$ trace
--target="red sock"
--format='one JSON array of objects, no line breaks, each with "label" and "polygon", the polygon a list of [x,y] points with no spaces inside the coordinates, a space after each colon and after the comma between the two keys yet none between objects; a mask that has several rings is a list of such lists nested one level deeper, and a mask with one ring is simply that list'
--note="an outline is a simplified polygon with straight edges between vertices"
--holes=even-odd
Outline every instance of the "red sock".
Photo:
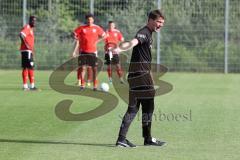
[{"label": "red sock", "polygon": [[28,76],[28,69],[23,69],[22,72],[22,76],[23,84],[27,84]]},{"label": "red sock", "polygon": [[93,76],[92,67],[87,67],[87,72],[88,82],[91,82],[93,78]]},{"label": "red sock", "polygon": [[112,77],[112,73],[111,66],[108,66],[107,70],[108,76],[108,78],[111,78]]},{"label": "red sock", "polygon": [[82,69],[78,68],[77,73],[77,79],[80,80],[81,80],[81,70]]},{"label": "red sock", "polygon": [[35,79],[34,81],[34,70],[32,69],[28,69],[28,74],[30,82],[30,84],[34,83]]},{"label": "red sock", "polygon": [[84,87],[85,87],[85,80],[83,79],[81,79],[81,86]]},{"label": "red sock", "polygon": [[81,85],[83,87],[85,87],[85,82],[83,72],[83,68],[81,66],[79,70],[80,74],[79,72],[80,75]]},{"label": "red sock", "polygon": [[123,75],[123,72],[121,68],[117,68],[117,73],[120,79]]},{"label": "red sock", "polygon": [[97,88],[98,84],[98,80],[97,79],[93,81],[93,84],[94,88]]}]

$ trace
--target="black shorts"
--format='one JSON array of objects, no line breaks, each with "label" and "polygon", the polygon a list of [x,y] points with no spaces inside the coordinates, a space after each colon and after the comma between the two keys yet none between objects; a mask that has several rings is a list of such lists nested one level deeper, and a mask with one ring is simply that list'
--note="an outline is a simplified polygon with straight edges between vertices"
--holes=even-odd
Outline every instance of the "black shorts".
[{"label": "black shorts", "polygon": [[33,69],[34,67],[34,62],[32,53],[28,51],[23,51],[21,52],[22,62],[22,68],[26,68]]},{"label": "black shorts", "polygon": [[81,66],[85,65],[94,67],[98,65],[98,63],[97,58],[95,53],[90,53],[82,52],[79,54],[78,61],[79,66]]},{"label": "black shorts", "polygon": [[120,60],[119,59],[119,55],[117,54],[113,54],[113,56],[110,61],[110,57],[108,53],[106,53],[105,56],[105,64],[108,65],[113,64],[114,65],[119,64]]}]

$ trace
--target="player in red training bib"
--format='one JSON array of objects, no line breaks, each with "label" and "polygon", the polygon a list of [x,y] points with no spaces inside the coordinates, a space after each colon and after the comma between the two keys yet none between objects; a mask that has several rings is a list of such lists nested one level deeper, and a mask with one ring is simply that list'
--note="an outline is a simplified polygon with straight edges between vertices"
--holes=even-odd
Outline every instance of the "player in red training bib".
[{"label": "player in red training bib", "polygon": [[99,26],[94,24],[94,16],[91,14],[87,14],[85,18],[87,22],[86,25],[84,25],[80,26],[74,30],[74,36],[77,41],[75,47],[74,52],[78,47],[79,49],[79,55],[78,59],[79,65],[79,75],[81,83],[81,89],[85,89],[85,79],[84,79],[86,68],[89,66],[91,69],[93,77],[93,90],[97,90],[97,64],[98,66],[97,59],[97,43],[102,39],[100,38],[104,38],[106,34],[105,33],[103,29]]},{"label": "player in red training bib", "polygon": [[[35,27],[36,17],[34,16],[30,16],[29,19],[29,24],[26,24],[21,30],[19,36],[21,40],[21,44],[20,48],[22,63],[22,73],[23,85],[23,89],[24,91],[31,90],[33,91],[38,89],[35,87],[34,72],[34,61],[33,57],[34,53],[34,33],[33,28]],[[30,82],[30,86],[29,88],[27,81],[28,81],[28,77]]]},{"label": "player in red training bib", "polygon": [[108,28],[106,31],[105,46],[104,45],[105,53],[105,63],[107,66],[107,70],[109,81],[111,84],[112,82],[112,66],[114,66],[116,67],[116,71],[120,79],[120,82],[123,83],[123,77],[122,79],[123,73],[120,63],[119,58],[119,54],[115,52],[114,53],[110,50],[112,47],[116,47],[119,43],[124,41],[124,39],[121,32],[115,28],[115,24],[113,21],[109,21],[108,24]]}]

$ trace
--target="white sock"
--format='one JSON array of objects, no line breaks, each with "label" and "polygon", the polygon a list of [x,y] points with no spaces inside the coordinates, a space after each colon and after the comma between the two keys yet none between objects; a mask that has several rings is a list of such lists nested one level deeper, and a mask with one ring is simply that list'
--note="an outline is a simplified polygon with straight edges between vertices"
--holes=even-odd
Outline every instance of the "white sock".
[{"label": "white sock", "polygon": [[23,88],[26,88],[24,89],[28,88],[28,84],[23,84]]},{"label": "white sock", "polygon": [[34,88],[35,87],[34,83],[31,83],[31,88]]}]

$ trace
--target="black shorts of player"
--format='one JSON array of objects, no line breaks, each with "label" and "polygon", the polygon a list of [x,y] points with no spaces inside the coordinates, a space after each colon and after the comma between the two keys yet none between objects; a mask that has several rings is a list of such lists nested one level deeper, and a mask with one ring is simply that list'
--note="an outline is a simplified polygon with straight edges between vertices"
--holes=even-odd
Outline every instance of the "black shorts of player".
[{"label": "black shorts of player", "polygon": [[114,65],[119,64],[120,60],[119,59],[119,55],[117,54],[113,54],[113,56],[110,61],[110,57],[108,53],[106,53],[105,56],[105,64],[108,65],[113,64]]},{"label": "black shorts of player", "polygon": [[98,65],[97,58],[95,53],[90,53],[82,52],[78,55],[80,55],[78,58],[78,65],[81,66],[85,65],[94,67]]},{"label": "black shorts of player", "polygon": [[34,62],[32,53],[28,51],[23,51],[21,52],[22,64],[22,68],[29,68],[30,69],[34,68]]}]

